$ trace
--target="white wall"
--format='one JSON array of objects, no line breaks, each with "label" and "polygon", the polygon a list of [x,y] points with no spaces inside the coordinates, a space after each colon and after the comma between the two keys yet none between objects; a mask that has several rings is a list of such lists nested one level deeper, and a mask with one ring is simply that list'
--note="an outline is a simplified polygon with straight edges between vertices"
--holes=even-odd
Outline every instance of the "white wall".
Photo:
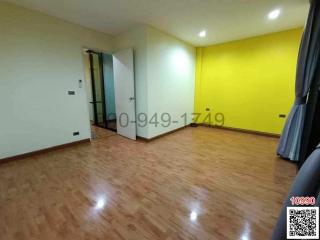
[{"label": "white wall", "polygon": [[[117,49],[133,47],[135,56],[136,105],[137,109],[137,115],[145,112],[150,120],[156,112],[160,123],[157,127],[153,124],[149,124],[145,127],[137,127],[137,135],[146,138],[151,138],[184,126],[184,119],[180,116],[186,113],[188,117],[187,124],[191,123],[191,115],[193,111],[195,74],[195,48],[173,37],[162,32],[147,26],[141,26],[117,37]],[[178,121],[178,123],[171,123],[169,127],[165,127],[161,126],[161,113],[169,113],[173,121]]]},{"label": "white wall", "polygon": [[[160,124],[157,126],[154,124],[149,124],[148,133],[148,137],[151,138],[168,132],[181,127],[192,122],[192,114],[194,110],[194,95],[195,73],[195,48],[173,37],[155,29],[148,27],[147,34],[147,67],[148,89],[148,115],[150,119],[156,113]],[[166,128],[167,123],[161,122],[161,114],[168,113],[171,118],[171,124]],[[187,121],[181,115],[187,114]]]},{"label": "white wall", "polygon": [[[49,16],[1,2],[0,7],[0,27],[1,31],[0,44],[1,55],[0,60],[0,107],[1,111],[0,138],[0,159],[37,150],[83,139],[90,138],[89,117],[85,87],[79,89],[78,79],[84,79],[84,65],[82,53],[82,48],[85,47],[107,51],[113,50],[113,38],[108,35],[87,29]],[[76,90],[76,96],[67,95],[68,90]],[[72,136],[74,131],[79,131],[81,135],[76,137]]]}]

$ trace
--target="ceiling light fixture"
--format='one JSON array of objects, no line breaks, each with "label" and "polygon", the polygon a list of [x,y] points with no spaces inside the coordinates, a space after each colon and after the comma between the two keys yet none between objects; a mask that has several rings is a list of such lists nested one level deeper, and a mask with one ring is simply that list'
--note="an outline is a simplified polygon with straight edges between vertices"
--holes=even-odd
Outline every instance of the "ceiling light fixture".
[{"label": "ceiling light fixture", "polygon": [[199,34],[199,37],[203,38],[206,37],[206,31],[204,30],[200,32],[199,32],[198,36]]},{"label": "ceiling light fixture", "polygon": [[277,19],[279,16],[281,12],[281,10],[280,9],[276,9],[272,11],[268,14],[268,18],[271,20]]}]

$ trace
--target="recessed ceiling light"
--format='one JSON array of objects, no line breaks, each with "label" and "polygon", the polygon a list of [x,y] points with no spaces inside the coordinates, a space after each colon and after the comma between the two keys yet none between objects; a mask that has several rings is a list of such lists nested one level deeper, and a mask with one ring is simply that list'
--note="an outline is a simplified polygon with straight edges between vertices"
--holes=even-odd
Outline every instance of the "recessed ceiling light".
[{"label": "recessed ceiling light", "polygon": [[200,32],[199,32],[198,36],[199,34],[199,37],[203,38],[206,37],[206,31],[204,30]]},{"label": "recessed ceiling light", "polygon": [[281,10],[280,9],[276,9],[272,11],[268,14],[268,18],[271,20],[277,19],[279,16],[281,12]]}]

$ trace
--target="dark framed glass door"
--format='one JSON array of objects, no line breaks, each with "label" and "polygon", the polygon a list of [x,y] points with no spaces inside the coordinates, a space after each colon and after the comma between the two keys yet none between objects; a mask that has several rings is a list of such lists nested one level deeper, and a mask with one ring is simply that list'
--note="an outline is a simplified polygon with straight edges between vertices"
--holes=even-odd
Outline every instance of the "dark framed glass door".
[{"label": "dark framed glass door", "polygon": [[103,70],[103,63],[102,54],[89,50],[88,51],[90,63],[91,80],[92,84],[92,100],[94,100],[90,103],[93,105],[94,119],[94,125],[105,128],[107,127],[106,120],[106,113],[105,98]]}]

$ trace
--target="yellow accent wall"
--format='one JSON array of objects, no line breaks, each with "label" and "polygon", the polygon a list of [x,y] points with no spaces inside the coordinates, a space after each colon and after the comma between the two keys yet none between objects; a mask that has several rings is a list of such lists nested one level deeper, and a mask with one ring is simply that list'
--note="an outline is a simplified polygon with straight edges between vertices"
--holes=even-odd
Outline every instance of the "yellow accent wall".
[{"label": "yellow accent wall", "polygon": [[[291,30],[217,45],[205,47],[197,48],[196,78],[195,93],[195,113],[202,113],[202,118],[199,118],[198,122],[202,122],[205,115],[209,112],[212,114],[212,123],[216,124],[214,116],[218,113],[223,113],[224,117],[224,126],[229,127],[275,134],[280,134],[286,119],[279,118],[279,114],[288,114],[293,103],[294,99],[294,90],[297,58],[302,34],[302,28]],[[207,107],[211,110],[206,111]]]}]

